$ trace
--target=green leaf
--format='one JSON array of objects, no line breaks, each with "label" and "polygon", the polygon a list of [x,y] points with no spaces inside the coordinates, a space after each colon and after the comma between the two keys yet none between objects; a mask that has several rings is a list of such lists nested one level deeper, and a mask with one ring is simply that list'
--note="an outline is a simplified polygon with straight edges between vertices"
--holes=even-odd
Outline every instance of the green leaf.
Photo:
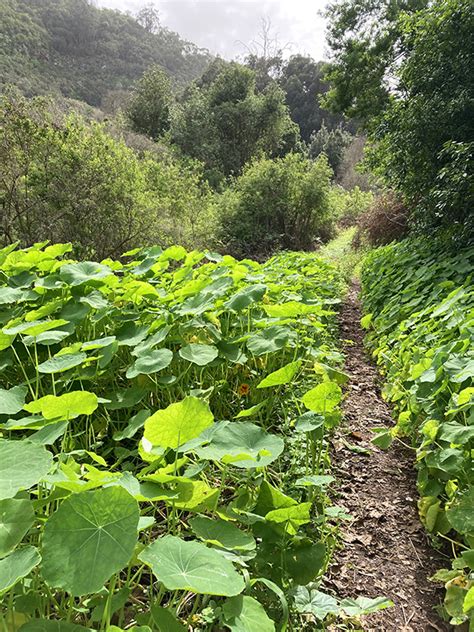
[{"label": "green leaf", "polygon": [[98,592],[106,581],[115,573],[121,570],[130,561],[137,539],[139,512],[138,504],[124,488],[116,486],[75,494],[63,501],[58,510],[50,516],[45,525],[43,540],[43,556],[42,575],[49,586],[65,590],[75,596]]},{"label": "green leaf", "polygon": [[6,334],[13,335],[19,333],[33,337],[37,337],[44,333],[62,326],[68,324],[68,321],[64,319],[58,319],[54,320],[49,320],[26,322],[21,323],[12,327],[2,329]]},{"label": "green leaf", "polygon": [[39,399],[25,405],[24,409],[33,414],[41,413],[45,419],[73,419],[81,415],[90,415],[98,408],[98,399],[95,394],[87,391],[74,391],[59,396],[47,395]]},{"label": "green leaf", "polygon": [[313,412],[323,414],[333,412],[337,407],[341,401],[342,393],[341,389],[335,382],[323,382],[306,393],[302,398],[304,405]]},{"label": "green leaf", "polygon": [[43,446],[37,445],[26,440],[16,441],[0,439],[0,499],[13,498],[19,490],[28,489],[37,483],[48,473],[51,468],[53,460],[51,453],[46,450]]},{"label": "green leaf", "polygon": [[304,476],[298,479],[295,483],[296,486],[300,486],[305,487],[309,486],[324,489],[329,485],[336,480],[333,476],[329,475],[307,475],[309,476]]},{"label": "green leaf", "polygon": [[84,262],[63,265],[60,270],[59,273],[60,278],[69,285],[74,287],[80,285],[87,284],[104,278],[114,273],[109,267],[95,262],[83,261]]},{"label": "green leaf", "polygon": [[289,301],[285,303],[272,305],[264,305],[263,307],[268,316],[276,318],[295,318],[299,316],[320,313],[322,309],[320,305],[310,305],[296,301]]},{"label": "green leaf", "polygon": [[284,446],[283,439],[275,435],[266,433],[262,428],[249,422],[221,422],[212,436],[208,445],[196,448],[195,451],[200,458],[225,462],[240,468],[251,468],[267,466],[277,458],[283,452]]},{"label": "green leaf", "polygon": [[0,557],[2,557],[14,549],[31,527],[34,521],[34,513],[31,502],[25,499],[4,499],[0,501]]},{"label": "green leaf", "polygon": [[285,549],[283,554],[285,566],[288,573],[295,583],[299,585],[305,585],[314,580],[323,569],[326,561],[326,546],[320,541],[315,543],[294,543]]},{"label": "green leaf", "polygon": [[383,427],[377,427],[372,429],[374,433],[376,433],[375,437],[371,439],[371,442],[378,447],[384,450],[389,448],[393,441],[393,437],[391,429]]},{"label": "green leaf", "polygon": [[5,415],[14,415],[23,409],[24,404],[27,391],[27,387],[20,386],[16,386],[8,390],[0,389],[0,414]]},{"label": "green leaf", "polygon": [[373,318],[373,314],[369,313],[362,318],[360,322],[362,328],[366,330],[370,329],[372,322]]},{"label": "green leaf", "polygon": [[169,608],[166,608],[156,605],[151,608],[151,615],[154,623],[158,628],[158,632],[187,632],[187,628],[178,621],[173,613]]},{"label": "green leaf", "polygon": [[393,606],[394,605],[391,600],[384,597],[371,598],[359,597],[356,599],[345,599],[340,602],[340,606],[349,617],[357,617],[370,614]]},{"label": "green leaf", "polygon": [[237,419],[241,418],[245,418],[253,416],[261,410],[267,403],[268,399],[266,399],[261,402],[247,409],[242,410],[233,418]]},{"label": "green leaf", "polygon": [[152,445],[175,449],[187,442],[197,437],[207,428],[213,425],[213,415],[207,403],[195,397],[187,397],[182,401],[172,404],[166,408],[158,411],[146,420],[145,424],[144,439]]},{"label": "green leaf", "polygon": [[146,409],[143,409],[133,416],[123,430],[114,433],[113,438],[116,441],[121,441],[124,439],[132,438],[136,433],[139,429],[143,427],[146,421],[150,416],[150,411]]},{"label": "green leaf", "polygon": [[312,503],[308,502],[304,502],[290,507],[286,507],[272,510],[265,515],[265,519],[269,522],[271,522],[284,525],[286,530],[289,533],[295,534],[299,527],[310,522],[311,520],[310,512]]},{"label": "green leaf", "polygon": [[0,560],[0,595],[8,590],[12,587],[20,580],[28,575],[39,563],[41,558],[36,548],[32,546],[27,546],[17,549],[6,557]]},{"label": "green leaf", "polygon": [[464,599],[463,608],[463,612],[467,614],[469,610],[474,609],[474,586],[471,586],[471,587],[468,591]]},{"label": "green leaf", "polygon": [[228,599],[224,602],[223,607],[224,622],[229,629],[233,632],[275,632],[275,626],[273,621],[269,618],[261,604],[255,599],[249,596],[245,596],[239,595]]},{"label": "green leaf", "polygon": [[39,364],[37,368],[40,373],[50,374],[63,372],[80,365],[87,359],[87,355],[82,352],[78,352],[80,353],[66,354],[58,356]]},{"label": "green leaf", "polygon": [[247,342],[247,349],[255,356],[259,356],[267,353],[271,353],[279,350],[286,346],[291,338],[292,332],[289,328],[281,326],[273,326],[265,329],[261,332],[250,337]]},{"label": "green leaf", "polygon": [[184,359],[199,366],[204,366],[212,362],[218,355],[218,349],[214,346],[203,344],[195,344],[193,343],[179,349],[179,355]]},{"label": "green leaf", "polygon": [[253,536],[241,530],[233,524],[219,519],[215,520],[202,516],[198,516],[188,521],[192,530],[198,537],[209,544],[221,547],[230,550],[245,550],[247,551],[256,549],[256,543]]},{"label": "green leaf", "polygon": [[301,365],[301,359],[288,364],[281,368],[271,373],[262,380],[257,386],[257,388],[266,388],[290,383],[298,371]]},{"label": "green leaf", "polygon": [[222,596],[234,596],[243,591],[245,585],[242,577],[235,569],[230,561],[226,559],[216,551],[208,548],[204,544],[192,541],[185,541],[180,538],[170,535],[166,535],[146,547],[138,556],[141,561],[150,566],[157,579],[169,590],[182,590],[191,591],[195,593]]},{"label": "green leaf", "polygon": [[249,286],[238,292],[229,300],[224,304],[227,309],[236,311],[240,311],[246,308],[250,305],[255,302],[261,301],[268,287],[262,284],[252,286]]},{"label": "green leaf", "polygon": [[138,375],[143,374],[148,375],[160,371],[169,366],[173,358],[173,353],[171,350],[163,348],[164,349],[153,350],[149,350],[138,358],[131,367],[127,370],[126,375],[127,378],[132,379]]},{"label": "green leaf", "polygon": [[31,620],[24,624],[19,628],[18,632],[93,632],[90,628],[86,628],[80,625],[63,621],[57,621],[42,619],[34,619],[36,620]]},{"label": "green leaf", "polygon": [[311,614],[321,621],[325,619],[328,614],[338,614],[339,610],[339,606],[337,600],[329,595],[318,590],[316,584],[310,584],[307,586],[297,586],[294,596],[295,606],[298,612],[303,613]]},{"label": "green leaf", "polygon": [[446,512],[447,518],[452,527],[462,534],[474,534],[474,486],[467,489],[464,493],[459,496]]},{"label": "green leaf", "polygon": [[302,415],[298,417],[296,421],[295,428],[296,432],[311,432],[319,428],[323,428],[325,420],[323,415],[312,412],[307,412]]}]

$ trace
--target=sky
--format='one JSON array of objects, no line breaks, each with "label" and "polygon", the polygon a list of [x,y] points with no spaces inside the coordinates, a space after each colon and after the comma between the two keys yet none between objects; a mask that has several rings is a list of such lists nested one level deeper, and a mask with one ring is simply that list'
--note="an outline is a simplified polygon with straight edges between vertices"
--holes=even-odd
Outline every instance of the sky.
[{"label": "sky", "polygon": [[[317,60],[325,58],[324,30],[325,26],[324,18],[319,14],[324,8],[327,0],[155,0],[154,4],[160,12],[162,24],[194,43],[226,58],[243,58],[254,41],[258,41],[262,19],[270,20],[272,36],[277,37],[280,47],[284,49],[286,56],[297,53],[308,54]],[[96,0],[97,5],[134,13],[148,1],[145,0]]]}]

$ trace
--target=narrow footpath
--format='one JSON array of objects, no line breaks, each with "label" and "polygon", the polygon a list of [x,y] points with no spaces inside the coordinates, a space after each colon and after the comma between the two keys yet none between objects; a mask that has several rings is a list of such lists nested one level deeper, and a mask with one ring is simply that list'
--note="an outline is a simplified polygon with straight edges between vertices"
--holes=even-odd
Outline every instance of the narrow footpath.
[{"label": "narrow footpath", "polygon": [[336,502],[348,509],[354,519],[342,527],[343,549],[337,552],[327,584],[341,597],[368,597],[385,596],[391,598],[395,607],[364,617],[364,630],[382,632],[431,632],[453,630],[437,614],[435,607],[441,603],[442,592],[427,578],[444,565],[443,557],[431,547],[427,536],[418,518],[416,502],[416,475],[413,463],[413,452],[399,443],[394,443],[389,450],[383,451],[370,443],[373,427],[393,424],[388,405],[380,396],[378,372],[369,359],[363,345],[363,332],[360,325],[359,285],[353,281],[341,313],[341,337],[344,342],[346,358],[346,372],[352,377],[347,385],[344,409],[344,421],[333,442],[333,466],[338,475],[340,495]]}]

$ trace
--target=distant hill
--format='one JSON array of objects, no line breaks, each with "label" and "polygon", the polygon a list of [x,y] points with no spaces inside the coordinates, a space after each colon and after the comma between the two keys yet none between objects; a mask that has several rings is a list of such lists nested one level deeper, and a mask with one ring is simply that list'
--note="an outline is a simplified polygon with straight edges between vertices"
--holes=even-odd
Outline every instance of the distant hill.
[{"label": "distant hill", "polygon": [[0,87],[10,84],[16,85],[28,96],[49,93],[59,93],[67,97],[82,100],[92,105],[100,105],[104,97],[111,91],[128,89],[150,65],[158,63],[165,69],[176,84],[183,85],[200,76],[212,58],[209,52],[180,38],[178,34],[161,27],[155,32],[150,32],[129,15],[117,11],[96,8],[86,0],[0,0]]}]

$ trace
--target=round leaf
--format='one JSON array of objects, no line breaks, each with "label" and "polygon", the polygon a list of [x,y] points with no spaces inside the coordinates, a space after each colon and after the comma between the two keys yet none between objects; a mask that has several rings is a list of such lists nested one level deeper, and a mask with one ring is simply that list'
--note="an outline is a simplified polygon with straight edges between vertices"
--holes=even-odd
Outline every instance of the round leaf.
[{"label": "round leaf", "polygon": [[157,350],[149,350],[138,358],[131,367],[127,370],[126,377],[131,379],[140,374],[148,375],[149,374],[155,373],[169,366],[173,358],[173,352],[168,349],[159,349]]},{"label": "round leaf", "polygon": [[212,436],[209,446],[195,448],[196,453],[202,458],[230,463],[241,468],[252,468],[266,466],[275,460],[282,452],[284,448],[284,443],[282,438],[267,433],[257,425],[247,422],[222,422]]},{"label": "round leaf", "polygon": [[63,281],[72,286],[76,286],[84,284],[88,284],[92,281],[96,281],[112,274],[112,270],[106,266],[95,262],[83,261],[83,262],[71,264],[66,264],[61,267],[59,274]]},{"label": "round leaf", "polygon": [[306,393],[302,398],[304,405],[310,410],[317,413],[329,413],[334,411],[341,401],[342,393],[341,389],[335,382],[323,382]]},{"label": "round leaf", "polygon": [[49,374],[63,372],[80,365],[87,359],[87,355],[81,351],[80,353],[66,354],[58,356],[39,364],[37,368],[40,373]]},{"label": "round leaf", "polygon": [[213,424],[213,416],[207,403],[195,397],[187,397],[182,401],[172,404],[166,408],[158,411],[148,418],[145,424],[144,439],[154,446],[176,449],[181,445],[197,437],[207,428]]},{"label": "round leaf", "polygon": [[230,550],[252,550],[256,548],[256,542],[252,535],[242,531],[232,523],[221,520],[215,520],[202,516],[197,516],[189,521],[191,527],[194,533],[201,539],[211,544]]},{"label": "round leaf", "polygon": [[4,556],[16,547],[32,525],[34,521],[34,514],[31,502],[25,499],[5,499],[0,501],[0,557]]},{"label": "round leaf", "polygon": [[42,571],[44,579],[52,587],[64,589],[73,595],[78,596],[99,591],[111,575],[121,570],[130,560],[136,543],[139,514],[138,504],[126,490],[117,486],[75,494],[65,500],[58,509],[46,522],[43,540],[43,560]]},{"label": "round leaf", "polygon": [[81,415],[91,415],[96,409],[98,405],[98,399],[95,394],[87,391],[73,391],[60,396],[48,395],[25,405],[24,409],[34,414],[41,413],[45,419],[73,419]]},{"label": "round leaf", "polygon": [[180,349],[179,355],[184,359],[199,366],[205,366],[214,360],[218,355],[218,351],[216,347],[210,345],[200,344],[196,344],[192,343]]},{"label": "round leaf", "polygon": [[39,564],[41,558],[36,548],[32,546],[27,546],[16,550],[8,556],[0,560],[0,595],[7,591],[17,583],[21,579],[27,576],[33,568]]},{"label": "round leaf", "polygon": [[21,489],[28,489],[40,481],[49,471],[52,464],[52,455],[42,446],[38,445],[26,440],[18,441],[4,440],[0,438],[0,499],[13,498]]},{"label": "round leaf", "polygon": [[141,561],[150,566],[155,576],[169,590],[184,590],[196,593],[223,596],[234,596],[243,591],[245,585],[243,578],[235,569],[230,561],[226,559],[216,551],[207,547],[201,543],[190,541],[185,541],[175,536],[167,535],[154,542],[143,550],[139,557]]},{"label": "round leaf", "polygon": [[255,599],[249,596],[244,596],[240,595],[226,600],[223,606],[223,612],[226,625],[232,632],[275,632],[275,626],[273,621],[269,618],[261,604]]},{"label": "round leaf", "polygon": [[257,386],[257,388],[265,388],[288,384],[291,382],[301,366],[301,361],[297,360],[288,364],[277,370],[271,373],[260,382]]},{"label": "round leaf", "polygon": [[13,415],[21,411],[24,405],[27,388],[22,386],[17,386],[8,390],[0,389],[0,414]]}]

